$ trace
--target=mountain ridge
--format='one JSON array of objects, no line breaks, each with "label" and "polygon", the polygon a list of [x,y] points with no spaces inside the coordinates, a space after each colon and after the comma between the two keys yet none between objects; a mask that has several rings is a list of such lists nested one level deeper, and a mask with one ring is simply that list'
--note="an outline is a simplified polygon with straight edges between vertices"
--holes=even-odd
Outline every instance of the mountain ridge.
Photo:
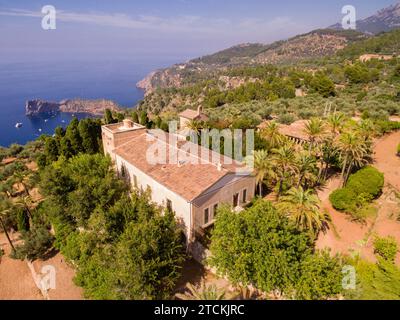
[{"label": "mountain ridge", "polygon": [[280,40],[270,44],[250,43],[239,44],[213,54],[193,59],[185,63],[176,64],[171,67],[154,71],[137,83],[137,87],[144,89],[147,94],[152,93],[158,88],[180,87],[191,81],[192,78],[200,78],[205,75],[232,67],[272,64],[276,64],[294,62],[304,59],[317,58],[333,54],[347,46],[350,43],[366,38],[364,34],[351,30],[340,30],[318,29],[307,33],[295,36],[286,40]]},{"label": "mountain ridge", "polygon": [[387,32],[400,27],[400,1],[388,7],[381,9],[376,14],[357,22],[358,30],[344,30],[341,24],[337,24],[324,29],[318,29],[283,40],[276,41],[270,44],[252,43],[242,43],[206,56],[196,58],[184,63],[176,64],[171,67],[154,71],[137,83],[137,87],[143,89],[147,95],[160,88],[182,87],[188,84],[192,84],[194,79],[199,80],[219,71],[234,67],[251,66],[271,64],[294,63],[306,59],[311,59],[334,55],[351,44],[383,32]]},{"label": "mountain ridge", "polygon": [[[375,14],[364,19],[358,20],[356,24],[357,30],[363,33],[374,35],[378,34],[382,32],[387,32],[400,27],[400,2],[397,2],[388,7],[384,8],[380,10]],[[342,25],[339,23],[338,23],[327,28],[337,30],[343,30]]]}]

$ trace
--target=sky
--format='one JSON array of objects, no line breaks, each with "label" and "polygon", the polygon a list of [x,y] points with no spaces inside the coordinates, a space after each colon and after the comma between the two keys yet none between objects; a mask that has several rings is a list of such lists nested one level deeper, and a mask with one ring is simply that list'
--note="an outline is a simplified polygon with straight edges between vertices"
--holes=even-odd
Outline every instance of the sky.
[{"label": "sky", "polygon": [[[356,9],[358,20],[373,14],[378,10],[393,4],[396,0],[278,0],[140,0],[45,0],[0,0],[0,61],[26,61],[30,59],[76,59],[84,57],[93,59],[106,57],[148,59],[156,59],[161,56],[183,60],[211,53],[237,44],[250,42],[269,43],[337,23],[342,19],[342,6],[352,4]],[[41,23],[43,16],[41,10],[44,5],[53,5],[56,9],[56,30],[42,30]]]}]

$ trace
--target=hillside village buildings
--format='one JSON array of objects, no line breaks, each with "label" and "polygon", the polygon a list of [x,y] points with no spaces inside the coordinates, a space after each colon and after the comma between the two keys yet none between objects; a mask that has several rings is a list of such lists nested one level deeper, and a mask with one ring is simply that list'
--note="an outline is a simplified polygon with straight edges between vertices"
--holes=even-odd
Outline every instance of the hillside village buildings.
[{"label": "hillside village buildings", "polygon": [[189,109],[187,109],[181,113],[179,115],[180,125],[180,129],[183,130],[187,129],[188,124],[192,121],[207,121],[209,117],[205,115],[202,111],[202,107],[200,106],[197,111]]},{"label": "hillside village buildings", "polygon": [[[152,131],[127,119],[121,123],[102,126],[102,136],[105,154],[109,154],[115,163],[120,176],[128,180],[132,187],[151,191],[151,196],[153,201],[174,211],[185,235],[188,245],[194,242],[197,236],[203,234],[206,229],[213,225],[217,212],[217,208],[223,204],[229,204],[238,211],[255,197],[255,179],[250,172],[244,170],[244,165],[229,158],[181,138],[177,135],[165,133],[164,138],[161,138]],[[149,152],[154,147],[155,143],[168,151],[165,163],[154,163],[149,160]],[[188,112],[181,114],[181,119],[184,115],[199,117],[198,113]],[[193,153],[188,151],[188,146],[199,152]]]},{"label": "hillside village buildings", "polygon": [[359,60],[364,63],[369,61],[373,59],[384,61],[388,61],[393,59],[394,57],[393,55],[389,55],[375,54],[364,54],[359,57]]}]

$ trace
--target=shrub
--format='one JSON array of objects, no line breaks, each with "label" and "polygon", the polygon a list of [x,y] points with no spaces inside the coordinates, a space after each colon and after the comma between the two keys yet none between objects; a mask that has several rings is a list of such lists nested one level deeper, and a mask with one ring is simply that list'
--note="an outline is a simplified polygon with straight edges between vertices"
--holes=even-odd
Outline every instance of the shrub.
[{"label": "shrub", "polygon": [[271,203],[263,200],[257,200],[253,206],[245,210],[239,215],[235,214],[227,205],[220,208],[214,230],[212,232],[210,250],[212,254],[208,261],[209,265],[216,268],[220,275],[227,276],[233,284],[252,285],[266,293],[277,289],[285,295],[299,299],[325,299],[332,296],[336,296],[341,290],[341,262],[336,258],[331,258],[327,252],[320,252],[314,253],[312,241],[307,234],[301,232],[283,215],[273,207]]},{"label": "shrub", "polygon": [[380,256],[384,259],[388,261],[394,262],[395,259],[397,254],[398,248],[398,246],[395,238],[391,236],[384,238],[377,237],[374,242],[374,253]]},{"label": "shrub", "polygon": [[366,167],[351,176],[345,188],[339,189],[333,192],[330,196],[330,201],[335,209],[341,211],[351,214],[355,220],[364,220],[373,209],[369,204],[381,194],[384,183],[384,175],[376,169],[372,167]]},{"label": "shrub", "polygon": [[347,188],[343,188],[341,189],[335,190],[330,196],[330,201],[335,209],[342,211],[348,211],[351,205],[353,205],[356,198],[356,194],[351,190]]},{"label": "shrub", "polygon": [[286,114],[281,114],[278,119],[278,122],[282,124],[289,125],[296,121],[296,119],[294,115],[293,114],[285,113]]},{"label": "shrub", "polygon": [[358,258],[353,262],[349,262],[356,268],[357,280],[357,285],[356,290],[348,290],[346,293],[346,299],[363,300],[400,300],[400,269],[393,263],[380,258],[377,264],[374,264]]},{"label": "shrub", "polygon": [[400,142],[399,145],[397,147],[397,154],[400,158]]},{"label": "shrub", "polygon": [[296,299],[310,300],[327,299],[341,293],[342,289],[342,266],[339,256],[331,257],[331,256],[329,251],[318,251],[314,254],[309,256],[302,262],[300,276],[296,285]]},{"label": "shrub", "polygon": [[32,228],[30,231],[22,233],[22,238],[24,241],[23,245],[18,246],[16,249],[16,253],[15,257],[22,260],[26,258],[30,260],[36,260],[34,259],[44,258],[47,253],[52,246],[53,242],[53,237],[48,230],[43,226]]},{"label": "shrub", "polygon": [[373,167],[369,166],[364,168],[360,170],[356,173],[351,176],[350,177],[346,186],[349,189],[356,194],[364,194],[371,195],[374,199],[381,194],[384,183],[384,175]]},{"label": "shrub", "polygon": [[379,120],[376,122],[378,133],[382,135],[396,130],[400,130],[400,122],[391,121]]}]

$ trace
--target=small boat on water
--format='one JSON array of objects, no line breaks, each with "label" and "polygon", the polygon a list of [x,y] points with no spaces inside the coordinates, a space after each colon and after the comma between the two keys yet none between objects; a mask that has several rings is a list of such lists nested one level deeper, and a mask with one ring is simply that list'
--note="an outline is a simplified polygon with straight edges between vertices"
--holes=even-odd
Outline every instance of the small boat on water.
[{"label": "small boat on water", "polygon": [[42,132],[42,129],[40,128],[37,130],[40,132]]},{"label": "small boat on water", "polygon": [[20,128],[24,125],[21,123],[16,123],[15,127],[18,128]]},{"label": "small boat on water", "polygon": [[48,121],[48,119],[45,119],[44,122],[47,123]]}]

